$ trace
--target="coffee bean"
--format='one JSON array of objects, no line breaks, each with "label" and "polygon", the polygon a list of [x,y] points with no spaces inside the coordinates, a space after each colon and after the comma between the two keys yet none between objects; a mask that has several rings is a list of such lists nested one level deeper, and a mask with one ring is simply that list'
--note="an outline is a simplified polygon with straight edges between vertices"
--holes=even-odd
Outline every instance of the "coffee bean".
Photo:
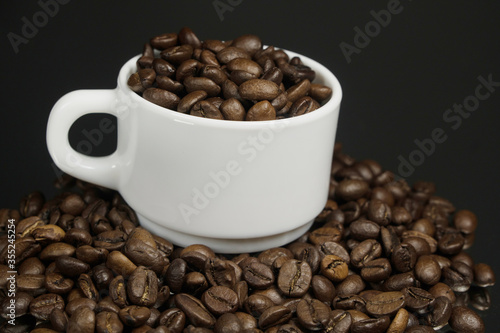
[{"label": "coffee bean", "polygon": [[97,304],[94,300],[88,298],[82,297],[84,298],[77,298],[72,300],[68,302],[65,309],[66,313],[70,316],[74,314],[76,312],[80,310],[78,309],[85,307],[95,311]]},{"label": "coffee bean", "polygon": [[297,305],[297,315],[299,322],[301,326],[307,329],[315,331],[323,329],[327,327],[330,316],[331,309],[325,304],[319,300],[315,299],[310,300],[302,299]]},{"label": "coffee bean", "polygon": [[378,318],[373,318],[361,320],[352,324],[351,329],[352,333],[370,332],[377,333],[381,333],[386,331],[390,324],[390,317],[385,316]]},{"label": "coffee bean", "polygon": [[96,265],[103,262],[106,262],[107,256],[108,258],[109,251],[101,248],[97,249],[88,245],[81,245],[76,250],[76,257],[80,260],[89,264],[90,265]]},{"label": "coffee bean", "polygon": [[24,260],[18,268],[18,274],[22,275],[29,274],[44,274],[45,270],[45,267],[38,257],[32,257]]},{"label": "coffee bean", "polygon": [[257,317],[259,316],[266,310],[270,307],[275,305],[270,298],[264,295],[256,294],[251,294],[244,302],[244,307],[246,311],[252,315]]},{"label": "coffee bean", "polygon": [[193,31],[188,27],[184,27],[179,31],[178,35],[178,39],[180,44],[187,44],[192,45],[193,49],[197,49],[201,48],[201,43],[200,41]]},{"label": "coffee bean", "polygon": [[380,226],[376,223],[372,221],[365,219],[359,219],[354,221],[349,225],[349,229],[353,238],[360,241],[363,241],[367,239],[377,239],[380,231]]},{"label": "coffee bean", "polygon": [[272,81],[259,79],[253,79],[244,82],[240,85],[238,91],[241,97],[250,100],[255,100],[259,101],[266,100],[272,100],[278,96],[280,92],[278,85]]},{"label": "coffee bean", "polygon": [[305,79],[295,85],[291,86],[286,92],[287,99],[291,102],[293,103],[300,99],[301,98],[306,96],[309,91],[311,87],[311,83],[309,80]]},{"label": "coffee bean", "polygon": [[65,311],[62,310],[58,308],[56,308],[52,310],[52,311],[49,318],[52,326],[56,331],[66,331],[67,325],[69,320],[68,316]]},{"label": "coffee bean", "polygon": [[226,313],[235,312],[238,306],[239,302],[238,295],[234,291],[227,287],[223,286],[212,286],[202,294],[201,300],[208,310],[214,315],[219,316]]},{"label": "coffee bean", "polygon": [[58,270],[65,275],[71,277],[76,277],[90,270],[90,265],[79,259],[67,256],[63,256],[56,258],[55,263]]},{"label": "coffee bean", "polygon": [[347,295],[358,294],[363,290],[365,289],[366,285],[360,275],[356,274],[353,274],[348,276],[339,284],[338,284],[336,288],[337,294],[342,296]]},{"label": "coffee bean", "polygon": [[334,282],[339,282],[343,280],[347,277],[348,273],[348,267],[346,262],[339,257],[334,255],[326,255],[321,262],[321,273],[326,277]]},{"label": "coffee bean", "polygon": [[166,33],[154,37],[150,39],[150,43],[152,47],[157,48],[155,49],[163,50],[176,45],[178,40],[178,37],[176,33]]},{"label": "coffee bean", "polygon": [[13,316],[16,318],[23,316],[29,312],[29,308],[30,304],[34,297],[28,293],[24,292],[18,292],[12,297],[5,297],[0,304],[1,317],[5,319],[10,320]]},{"label": "coffee bean", "polygon": [[66,278],[61,274],[57,273],[51,273],[46,275],[45,280],[45,288],[48,292],[58,294],[65,294],[69,292],[74,286],[74,282],[72,279]]},{"label": "coffee bean", "polygon": [[138,266],[132,273],[127,283],[127,294],[129,301],[133,304],[141,306],[149,307],[155,304],[158,294],[158,280],[156,275],[153,271],[146,268],[142,266]]},{"label": "coffee bean", "polygon": [[174,110],[177,106],[180,100],[178,96],[171,92],[163,89],[157,88],[152,87],[145,90],[142,96],[147,100],[153,103],[168,109]]},{"label": "coffee bean", "polygon": [[336,295],[336,289],[333,283],[329,279],[322,275],[313,275],[311,282],[311,286],[314,296],[321,301],[328,305],[331,305],[333,299]]},{"label": "coffee bean", "polygon": [[321,84],[313,83],[312,83],[309,90],[309,95],[320,102],[322,102],[329,98],[332,94],[332,90],[331,88]]},{"label": "coffee bean", "polygon": [[396,270],[402,272],[407,272],[412,270],[415,265],[417,261],[417,252],[411,244],[401,243],[403,244],[399,244],[393,248],[391,258],[391,262]]},{"label": "coffee bean", "polygon": [[164,76],[169,78],[173,78],[175,74],[176,70],[175,66],[174,66],[165,60],[160,58],[155,58],[153,61],[152,66],[157,76]]},{"label": "coffee bean", "polygon": [[219,119],[221,120],[225,118],[223,116],[220,111],[220,110],[211,103],[207,101],[200,101],[202,102],[197,102],[191,109],[190,114],[196,116],[204,118]]},{"label": "coffee bean", "polygon": [[458,292],[463,292],[467,291],[470,287],[473,279],[473,272],[472,268],[460,261],[452,262],[451,267],[445,267],[442,272],[442,275],[445,283],[449,285],[453,291]]},{"label": "coffee bean", "polygon": [[274,283],[275,279],[274,275],[271,269],[267,266],[257,261],[252,263],[243,269],[243,274],[242,276],[249,286],[256,289],[265,289],[269,287]]},{"label": "coffee bean", "polygon": [[288,321],[292,316],[291,310],[287,307],[280,305],[276,305],[278,306],[273,306],[264,311],[258,320],[258,324],[260,328],[264,330],[269,328],[283,323]]},{"label": "coffee bean", "polygon": [[251,59],[251,55],[244,50],[238,47],[233,46],[229,46],[225,48],[224,48],[218,52],[217,53],[216,55],[218,60],[223,64],[225,64],[229,62],[234,59],[240,58]]},{"label": "coffee bean", "polygon": [[312,271],[308,263],[304,261],[300,261],[295,259],[288,259],[282,266],[279,272],[277,283],[279,288],[286,296],[291,297],[302,297],[307,291],[311,283],[312,275]]},{"label": "coffee bean", "polygon": [[362,268],[370,261],[380,257],[382,253],[382,247],[376,240],[372,239],[367,239],[360,243],[352,250],[350,255],[351,263],[354,267],[358,268]]},{"label": "coffee bean", "polygon": [[474,283],[480,287],[486,287],[493,286],[495,283],[496,277],[495,279],[495,274],[492,268],[488,265],[484,263],[479,263],[473,266],[474,276]]},{"label": "coffee bean", "polygon": [[308,96],[303,96],[292,103],[291,107],[289,112],[291,117],[293,117],[305,114],[313,111],[319,108],[320,107],[319,103],[318,103],[310,97]]},{"label": "coffee bean", "polygon": [[117,313],[107,311],[103,311],[96,314],[96,333],[115,332],[123,332],[124,327]]},{"label": "coffee bean", "polygon": [[95,312],[87,307],[83,307],[80,311],[78,311],[72,315],[69,319],[67,326],[67,332],[92,333],[95,329],[95,323],[96,319]]},{"label": "coffee bean", "polygon": [[409,315],[408,311],[404,308],[400,308],[397,312],[392,321],[386,332],[395,333],[401,332],[400,333],[406,332],[405,331],[408,325]]},{"label": "coffee bean", "polygon": [[175,302],[176,306],[184,312],[186,316],[192,324],[201,327],[210,328],[214,326],[216,321],[215,317],[208,311],[201,301],[197,299],[190,295],[184,293],[180,293],[175,296]]},{"label": "coffee bean", "polygon": [[30,314],[34,317],[41,320],[48,320],[52,311],[57,308],[57,309],[64,310],[65,304],[63,299],[61,295],[51,293],[47,293],[39,296],[35,298],[30,302],[29,309]]},{"label": "coffee bean", "polygon": [[180,94],[184,93],[185,89],[184,85],[181,83],[172,79],[172,78],[166,76],[162,76],[158,75],[156,79],[157,88],[170,92],[171,94],[163,93],[166,95],[164,96],[160,94],[159,95],[158,103],[154,103],[160,105],[163,103],[167,104],[172,107],[164,106],[169,109],[175,110],[176,104],[176,96],[180,95]]},{"label": "coffee bean", "polygon": [[160,54],[161,58],[175,65],[179,65],[184,61],[190,59],[193,54],[193,50],[194,50],[192,46],[188,44],[174,46],[164,49]]},{"label": "coffee bean", "polygon": [[384,316],[389,316],[391,317],[404,307],[405,303],[405,297],[403,293],[399,291],[393,291],[389,292],[384,292],[377,295],[372,298],[366,302],[366,311],[370,314],[377,317]]},{"label": "coffee bean", "polygon": [[231,44],[233,47],[237,47],[245,51],[252,56],[256,54],[256,52],[260,50],[262,47],[262,42],[260,38],[258,36],[250,34],[246,34],[238,37],[233,40]]},{"label": "coffee bean", "polygon": [[416,278],[412,270],[409,272],[392,275],[387,279],[383,282],[382,289],[386,291],[398,291],[403,289],[407,287],[420,287],[420,282]]},{"label": "coffee bean", "polygon": [[336,194],[342,199],[346,201],[356,200],[364,196],[368,192],[369,188],[368,184],[365,181],[356,179],[345,179],[340,182],[336,190]]},{"label": "coffee bean", "polygon": [[409,287],[402,290],[402,292],[405,296],[405,300],[406,308],[412,311],[415,311],[419,313],[427,312],[429,306],[434,303],[435,299],[430,293],[423,289],[415,287]]},{"label": "coffee bean", "polygon": [[457,332],[485,332],[485,328],[484,323],[480,316],[472,310],[471,310],[466,307],[462,306],[458,306],[453,308],[451,316],[449,320],[450,327]]},{"label": "coffee bean", "polygon": [[99,293],[93,282],[91,278],[88,274],[81,274],[77,280],[77,284],[80,289],[84,294],[86,297],[95,301],[99,301]]}]

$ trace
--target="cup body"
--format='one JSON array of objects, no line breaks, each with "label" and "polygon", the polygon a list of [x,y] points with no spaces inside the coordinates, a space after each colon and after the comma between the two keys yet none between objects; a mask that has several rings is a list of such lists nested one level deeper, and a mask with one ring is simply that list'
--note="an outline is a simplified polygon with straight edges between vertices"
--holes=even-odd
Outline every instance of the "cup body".
[{"label": "cup body", "polygon": [[[113,179],[104,185],[100,178],[98,184],[115,188],[136,212],[143,226],[181,246],[202,242],[220,252],[257,251],[292,241],[306,230],[325,205],[328,196],[330,172],[341,97],[340,85],[332,73],[320,64],[299,54],[304,63],[316,71],[316,82],[331,86],[334,94],[321,108],[305,115],[281,120],[250,122],[227,121],[195,117],[160,107],[143,99],[128,88],[127,79],[136,69],[137,56],[129,60],[120,70],[117,87],[113,92],[115,99],[110,102],[112,113],[118,117],[118,143],[116,152],[109,159],[111,166],[106,179]],[[95,181],[90,172],[77,163],[67,170],[60,159],[55,158],[56,164],[65,171],[85,180]],[[292,57],[298,54],[286,51]]]}]

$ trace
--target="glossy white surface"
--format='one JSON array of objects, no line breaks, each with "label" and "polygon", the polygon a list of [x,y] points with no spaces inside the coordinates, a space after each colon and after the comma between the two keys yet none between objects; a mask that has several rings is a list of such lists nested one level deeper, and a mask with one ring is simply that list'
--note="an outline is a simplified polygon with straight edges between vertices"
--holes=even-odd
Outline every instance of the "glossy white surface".
[{"label": "glossy white surface", "polygon": [[[327,199],[331,162],[342,92],[339,82],[328,69],[307,57],[299,55],[304,63],[316,71],[316,81],[332,87],[333,95],[327,103],[315,112],[289,119],[257,122],[237,122],[200,118],[165,109],[143,99],[128,88],[126,82],[135,69],[137,57],[131,59],[121,68],[117,88],[110,90],[78,90],[63,96],[55,105],[50,115],[47,130],[47,143],[49,151],[57,166],[67,173],[84,180],[118,190],[130,206],[137,211],[143,226],[181,246],[196,243],[203,243],[222,253],[251,252],[288,243],[305,232],[314,218],[322,209]],[[73,150],[69,145],[68,132],[71,125],[82,115],[96,112],[105,112],[116,116],[118,120],[118,148],[112,155],[104,157],[88,157]],[[298,54],[287,51],[291,57]]]}]

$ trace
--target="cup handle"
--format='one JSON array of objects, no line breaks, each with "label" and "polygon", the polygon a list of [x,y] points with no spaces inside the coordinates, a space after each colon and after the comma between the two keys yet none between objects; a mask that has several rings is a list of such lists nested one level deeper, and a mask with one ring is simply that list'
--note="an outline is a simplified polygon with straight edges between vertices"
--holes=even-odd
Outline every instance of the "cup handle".
[{"label": "cup handle", "polygon": [[107,113],[119,117],[116,111],[117,97],[117,93],[115,89],[107,90],[76,90],[65,95],[58,100],[52,109],[48,120],[46,136],[47,144],[49,153],[57,166],[63,171],[75,177],[88,182],[116,190],[119,184],[120,168],[121,163],[118,155],[116,151],[110,155],[102,157],[93,157],[81,154],[73,149],[69,143],[68,134],[70,128],[75,121],[82,116],[93,113]]}]

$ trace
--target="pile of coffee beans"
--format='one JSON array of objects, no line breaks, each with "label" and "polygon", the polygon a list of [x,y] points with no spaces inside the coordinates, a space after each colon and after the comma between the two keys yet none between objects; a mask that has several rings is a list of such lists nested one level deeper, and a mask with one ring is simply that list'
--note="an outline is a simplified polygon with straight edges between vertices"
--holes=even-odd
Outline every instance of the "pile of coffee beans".
[{"label": "pile of coffee beans", "polygon": [[488,288],[495,283],[495,276],[490,265],[475,262],[465,250],[471,246],[478,221],[476,215],[468,210],[456,210],[450,201],[436,195],[433,182],[417,182],[411,187],[403,180],[395,180],[392,172],[383,170],[374,160],[357,161],[345,154],[337,143],[332,167],[329,200],[311,229],[293,243],[255,253],[220,255],[201,243],[180,248],[140,227],[135,214],[118,193],[65,176],[57,182],[62,194],[47,201],[39,191],[22,198],[19,209],[0,209],[0,311],[3,322],[0,327],[1,332],[79,332],[188,333],[223,332],[264,333],[318,332],[430,332],[449,327],[456,332],[485,332],[484,322],[475,310],[486,311],[491,303]]},{"label": "pile of coffee beans", "polygon": [[300,57],[289,57],[286,52],[273,46],[265,47],[258,36],[249,34],[240,36],[231,41],[211,40],[201,41],[190,28],[184,27],[177,33],[167,33],[152,38],[145,44],[142,55],[137,62],[137,71],[129,77],[128,85],[132,90],[151,102],[171,110],[206,118],[243,121],[271,120],[297,116],[316,110],[332,95],[332,88],[313,82],[316,72],[302,63]]}]

